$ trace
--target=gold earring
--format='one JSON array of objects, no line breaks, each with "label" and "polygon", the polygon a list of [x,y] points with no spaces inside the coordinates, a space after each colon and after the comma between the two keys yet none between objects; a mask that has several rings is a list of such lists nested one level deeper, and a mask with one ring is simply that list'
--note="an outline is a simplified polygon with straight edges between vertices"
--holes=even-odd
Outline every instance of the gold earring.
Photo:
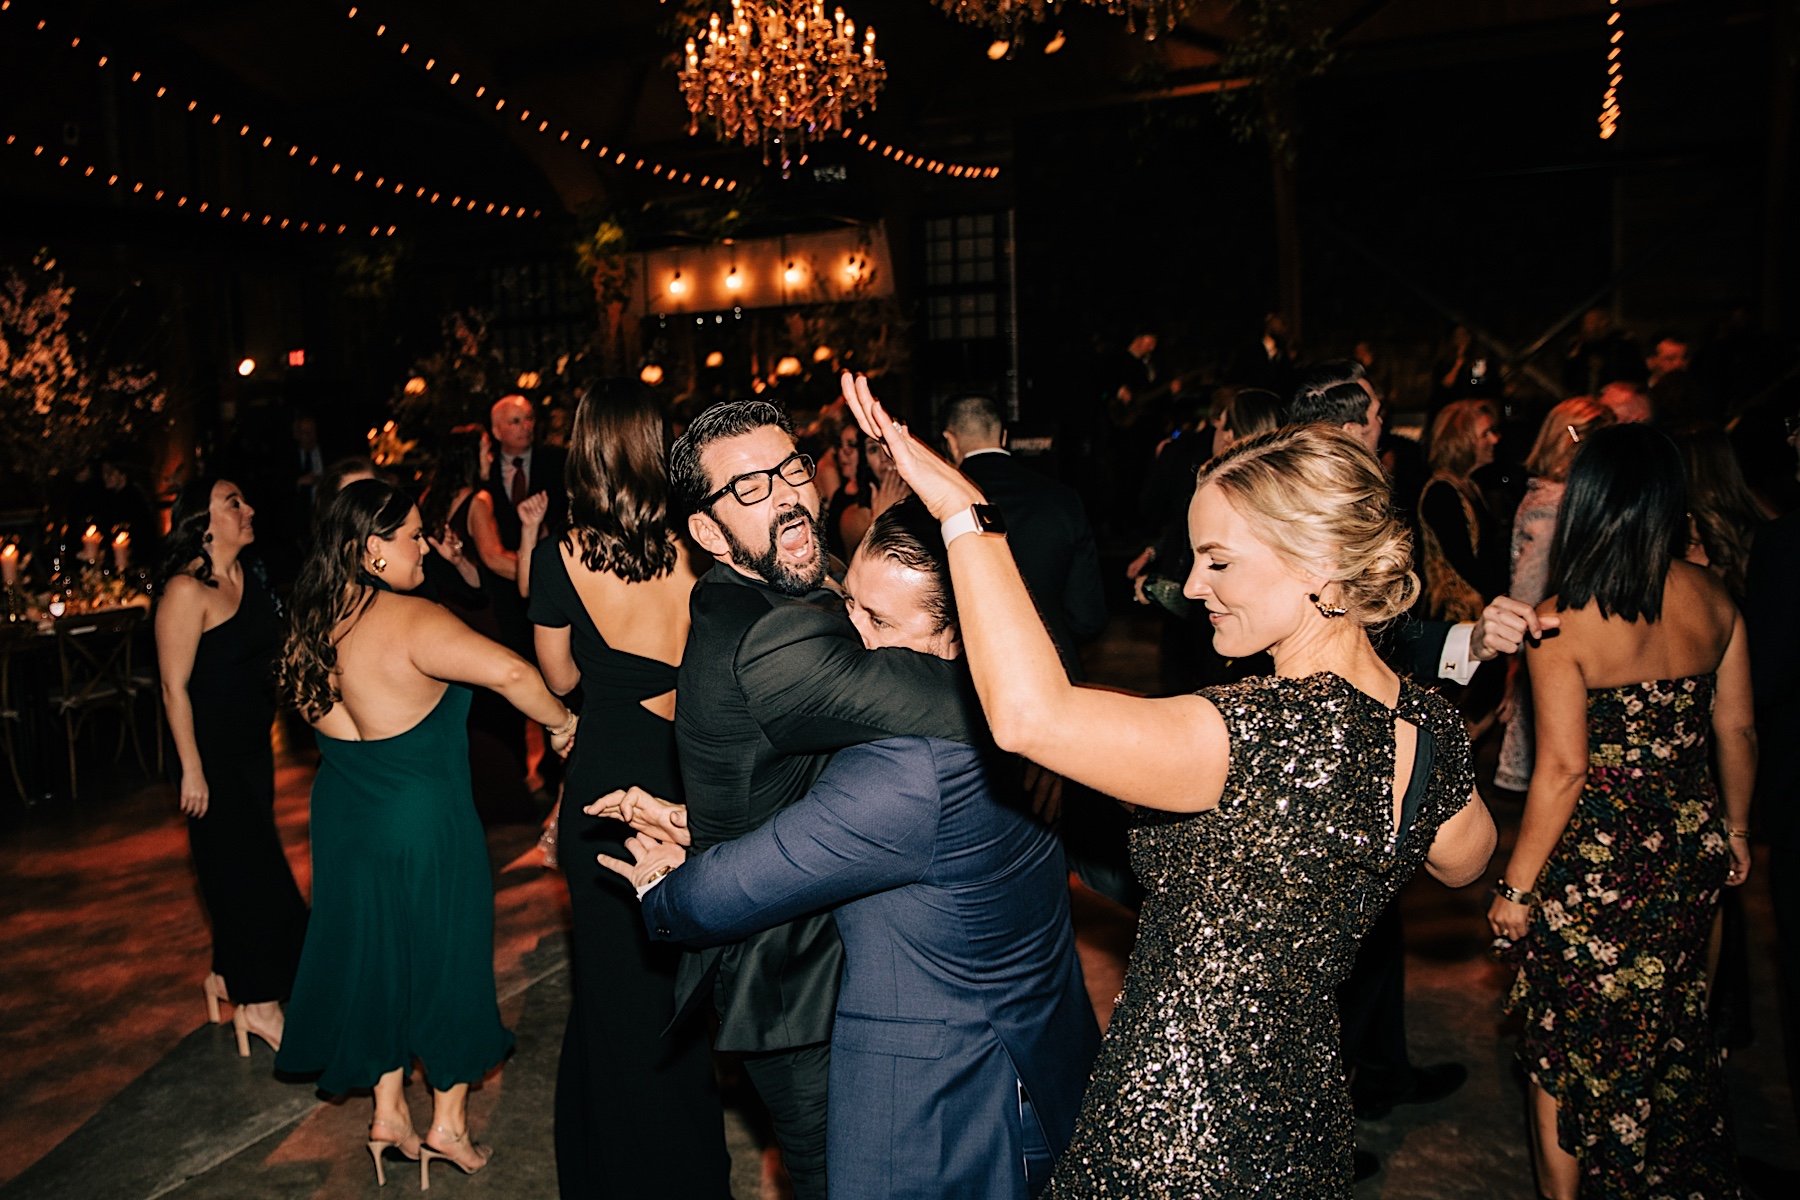
[{"label": "gold earring", "polygon": [[1328,619],[1343,617],[1348,613],[1346,607],[1328,605],[1322,602],[1318,594],[1314,593],[1308,595],[1308,599],[1322,615]]},{"label": "gold earring", "polygon": [[378,575],[384,571],[388,561],[383,557],[377,556],[371,563],[373,569]]}]

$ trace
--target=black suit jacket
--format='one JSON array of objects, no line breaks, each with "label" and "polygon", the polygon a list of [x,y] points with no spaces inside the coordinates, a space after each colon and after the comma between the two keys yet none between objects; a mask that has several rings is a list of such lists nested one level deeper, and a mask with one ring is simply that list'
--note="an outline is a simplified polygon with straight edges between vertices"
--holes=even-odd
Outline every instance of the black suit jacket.
[{"label": "black suit jacket", "polygon": [[1005,453],[981,453],[964,458],[961,470],[1003,514],[1014,559],[1072,678],[1081,678],[1076,646],[1102,633],[1108,616],[1094,535],[1081,500],[1073,489],[1039,474]]},{"label": "black suit jacket", "polygon": [[[806,794],[837,749],[893,736],[916,735],[977,744],[987,741],[977,701],[960,664],[902,649],[864,650],[835,593],[819,589],[800,601],[718,564],[697,583],[690,601],[692,625],[678,677],[676,730],[694,854],[741,836]],[[825,1042],[830,1038],[843,953],[830,914],[816,912],[725,946],[685,954],[677,973],[677,1020],[710,991],[720,1017],[715,1048],[733,1051],[780,1050]]]},{"label": "black suit jacket", "polygon": [[1800,513],[1792,513],[1763,527],[1756,535],[1748,568],[1744,615],[1748,631],[1759,753],[1754,810],[1759,824],[1776,848],[1800,852]]},{"label": "black suit jacket", "polygon": [[1374,639],[1377,651],[1392,669],[1428,687],[1440,679],[1440,656],[1454,623],[1446,621],[1403,617]]},{"label": "black suit jacket", "polygon": [[[550,496],[544,528],[552,533],[559,533],[567,523],[567,494],[565,482],[566,453],[559,447],[541,445],[533,447],[527,478],[528,494],[544,491]],[[518,552],[522,528],[509,494],[503,485],[502,457],[496,445],[493,466],[484,486],[494,500],[494,511],[502,545],[507,550]]]}]

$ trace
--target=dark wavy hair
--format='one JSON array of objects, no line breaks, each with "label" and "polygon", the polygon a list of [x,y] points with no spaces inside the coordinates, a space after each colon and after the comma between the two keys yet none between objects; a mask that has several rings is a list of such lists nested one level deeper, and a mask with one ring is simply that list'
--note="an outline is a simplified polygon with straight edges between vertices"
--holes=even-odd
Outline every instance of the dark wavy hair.
[{"label": "dark wavy hair", "polygon": [[1765,518],[1745,479],[1740,462],[1727,434],[1718,428],[1700,428],[1681,434],[1676,438],[1684,460],[1691,513],[1711,567],[1740,605],[1745,597],[1747,570],[1752,541]]},{"label": "dark wavy hair", "polygon": [[1626,621],[1659,620],[1668,565],[1685,540],[1687,494],[1681,453],[1667,435],[1647,424],[1631,423],[1596,429],[1586,439],[1571,465],[1550,551],[1548,591],[1556,596],[1559,612],[1595,603],[1603,617],[1617,616]]},{"label": "dark wavy hair", "polygon": [[666,455],[666,422],[660,406],[645,387],[622,383],[603,385],[581,399],[573,420],[565,470],[569,526],[561,544],[578,551],[583,565],[591,571],[612,573],[627,582],[642,582],[661,577],[674,569],[679,551],[677,535],[670,519],[670,489]]},{"label": "dark wavy hair", "polygon": [[158,579],[164,583],[177,574],[189,574],[204,586],[216,588],[218,584],[214,578],[209,544],[210,508],[213,490],[222,480],[217,475],[203,474],[190,480],[182,487],[171,509],[171,524]]},{"label": "dark wavy hair", "polygon": [[481,448],[487,436],[485,429],[476,423],[454,427],[440,445],[430,484],[420,504],[423,528],[430,537],[441,539],[452,513],[450,504],[464,487],[480,487],[483,482],[481,470]]},{"label": "dark wavy hair", "polygon": [[702,450],[711,442],[748,433],[765,426],[774,426],[791,435],[792,425],[778,407],[763,400],[723,401],[708,408],[693,420],[671,449],[669,459],[669,475],[672,492],[683,509],[689,512],[698,511],[702,500],[715,489],[701,463]]},{"label": "dark wavy hair", "polygon": [[360,480],[347,485],[333,497],[319,517],[312,551],[302,566],[291,596],[289,626],[278,668],[277,681],[280,695],[309,721],[319,720],[341,697],[331,677],[338,666],[334,629],[360,616],[375,599],[376,581],[363,569],[362,559],[369,536],[392,537],[405,522],[414,505],[408,494],[380,480]]}]

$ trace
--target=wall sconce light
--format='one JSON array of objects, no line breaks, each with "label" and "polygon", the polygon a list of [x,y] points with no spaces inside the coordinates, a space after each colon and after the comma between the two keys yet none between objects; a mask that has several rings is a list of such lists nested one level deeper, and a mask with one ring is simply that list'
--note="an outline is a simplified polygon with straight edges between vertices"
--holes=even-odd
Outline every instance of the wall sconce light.
[{"label": "wall sconce light", "polygon": [[784,280],[789,286],[800,284],[802,277],[801,268],[791,259],[786,265],[783,275]]},{"label": "wall sconce light", "polygon": [[244,357],[237,365],[237,373],[242,377],[249,377],[256,370],[257,364],[253,358],[249,357]]},{"label": "wall sconce light", "polygon": [[725,278],[725,285],[728,290],[735,291],[740,290],[742,283],[742,277],[739,272],[737,267],[733,264]]},{"label": "wall sconce light", "polygon": [[677,296],[684,294],[687,289],[686,281],[682,277],[681,272],[677,269],[667,286],[669,294]]}]

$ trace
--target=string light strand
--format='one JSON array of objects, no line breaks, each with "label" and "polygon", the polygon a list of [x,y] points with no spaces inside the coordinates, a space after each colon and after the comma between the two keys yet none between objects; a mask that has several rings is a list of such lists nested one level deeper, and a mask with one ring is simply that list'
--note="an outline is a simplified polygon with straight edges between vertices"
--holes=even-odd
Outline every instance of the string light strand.
[{"label": "string light strand", "polygon": [[843,138],[862,149],[896,164],[935,174],[942,174],[961,179],[991,180],[1000,177],[1001,167],[989,165],[974,165],[949,162],[913,153],[895,144],[847,128],[842,131]]},{"label": "string light strand", "polygon": [[[9,132],[4,139],[5,147],[23,152],[34,159],[91,180],[105,188],[179,210],[217,218],[225,223],[285,232],[364,236],[362,226],[341,222],[301,220],[195,197],[175,189],[158,188],[152,183],[105,170],[67,154],[60,154]],[[396,236],[399,227],[389,224],[368,226],[366,236],[388,238]]]},{"label": "string light strand", "polygon": [[[227,121],[222,112],[191,97],[184,104],[173,87],[153,81],[143,70],[128,69],[112,55],[103,53],[94,60],[98,70],[115,70],[132,84],[143,88],[157,101],[169,100],[211,125],[226,129],[235,128],[239,138],[303,166],[354,185],[366,186],[383,195],[403,198],[430,206],[443,206],[468,213],[518,219],[542,217],[542,209],[507,203],[490,202],[449,189],[407,184],[403,180],[312,152],[287,139],[279,138],[248,123],[235,120]],[[47,19],[36,20],[35,31],[57,39],[65,36],[51,31]],[[80,50],[84,40],[80,35],[67,35],[70,50]],[[0,0],[0,12],[10,11],[13,0]]]},{"label": "string light strand", "polygon": [[[606,166],[647,173],[674,183],[731,192],[738,188],[740,182],[725,175],[697,172],[657,161],[590,137],[579,137],[571,129],[552,122],[539,111],[533,121],[533,109],[515,104],[511,111],[522,125],[558,142],[573,145],[578,151],[589,154]],[[475,81],[465,72],[449,68],[440,56],[428,53],[409,40],[402,39],[387,23],[376,20],[354,5],[347,8],[346,19],[372,26],[373,37],[398,46],[398,53],[420,63],[425,72],[440,75],[449,87],[467,89],[475,99],[491,104],[497,114],[508,110],[508,98],[498,94],[496,87]]]},{"label": "string light strand", "polygon": [[1607,61],[1607,83],[1598,120],[1600,139],[1605,140],[1612,138],[1617,131],[1621,114],[1618,91],[1623,80],[1622,69],[1622,45],[1624,37],[1621,0],[1609,0],[1609,12],[1606,23],[1609,30]]}]

